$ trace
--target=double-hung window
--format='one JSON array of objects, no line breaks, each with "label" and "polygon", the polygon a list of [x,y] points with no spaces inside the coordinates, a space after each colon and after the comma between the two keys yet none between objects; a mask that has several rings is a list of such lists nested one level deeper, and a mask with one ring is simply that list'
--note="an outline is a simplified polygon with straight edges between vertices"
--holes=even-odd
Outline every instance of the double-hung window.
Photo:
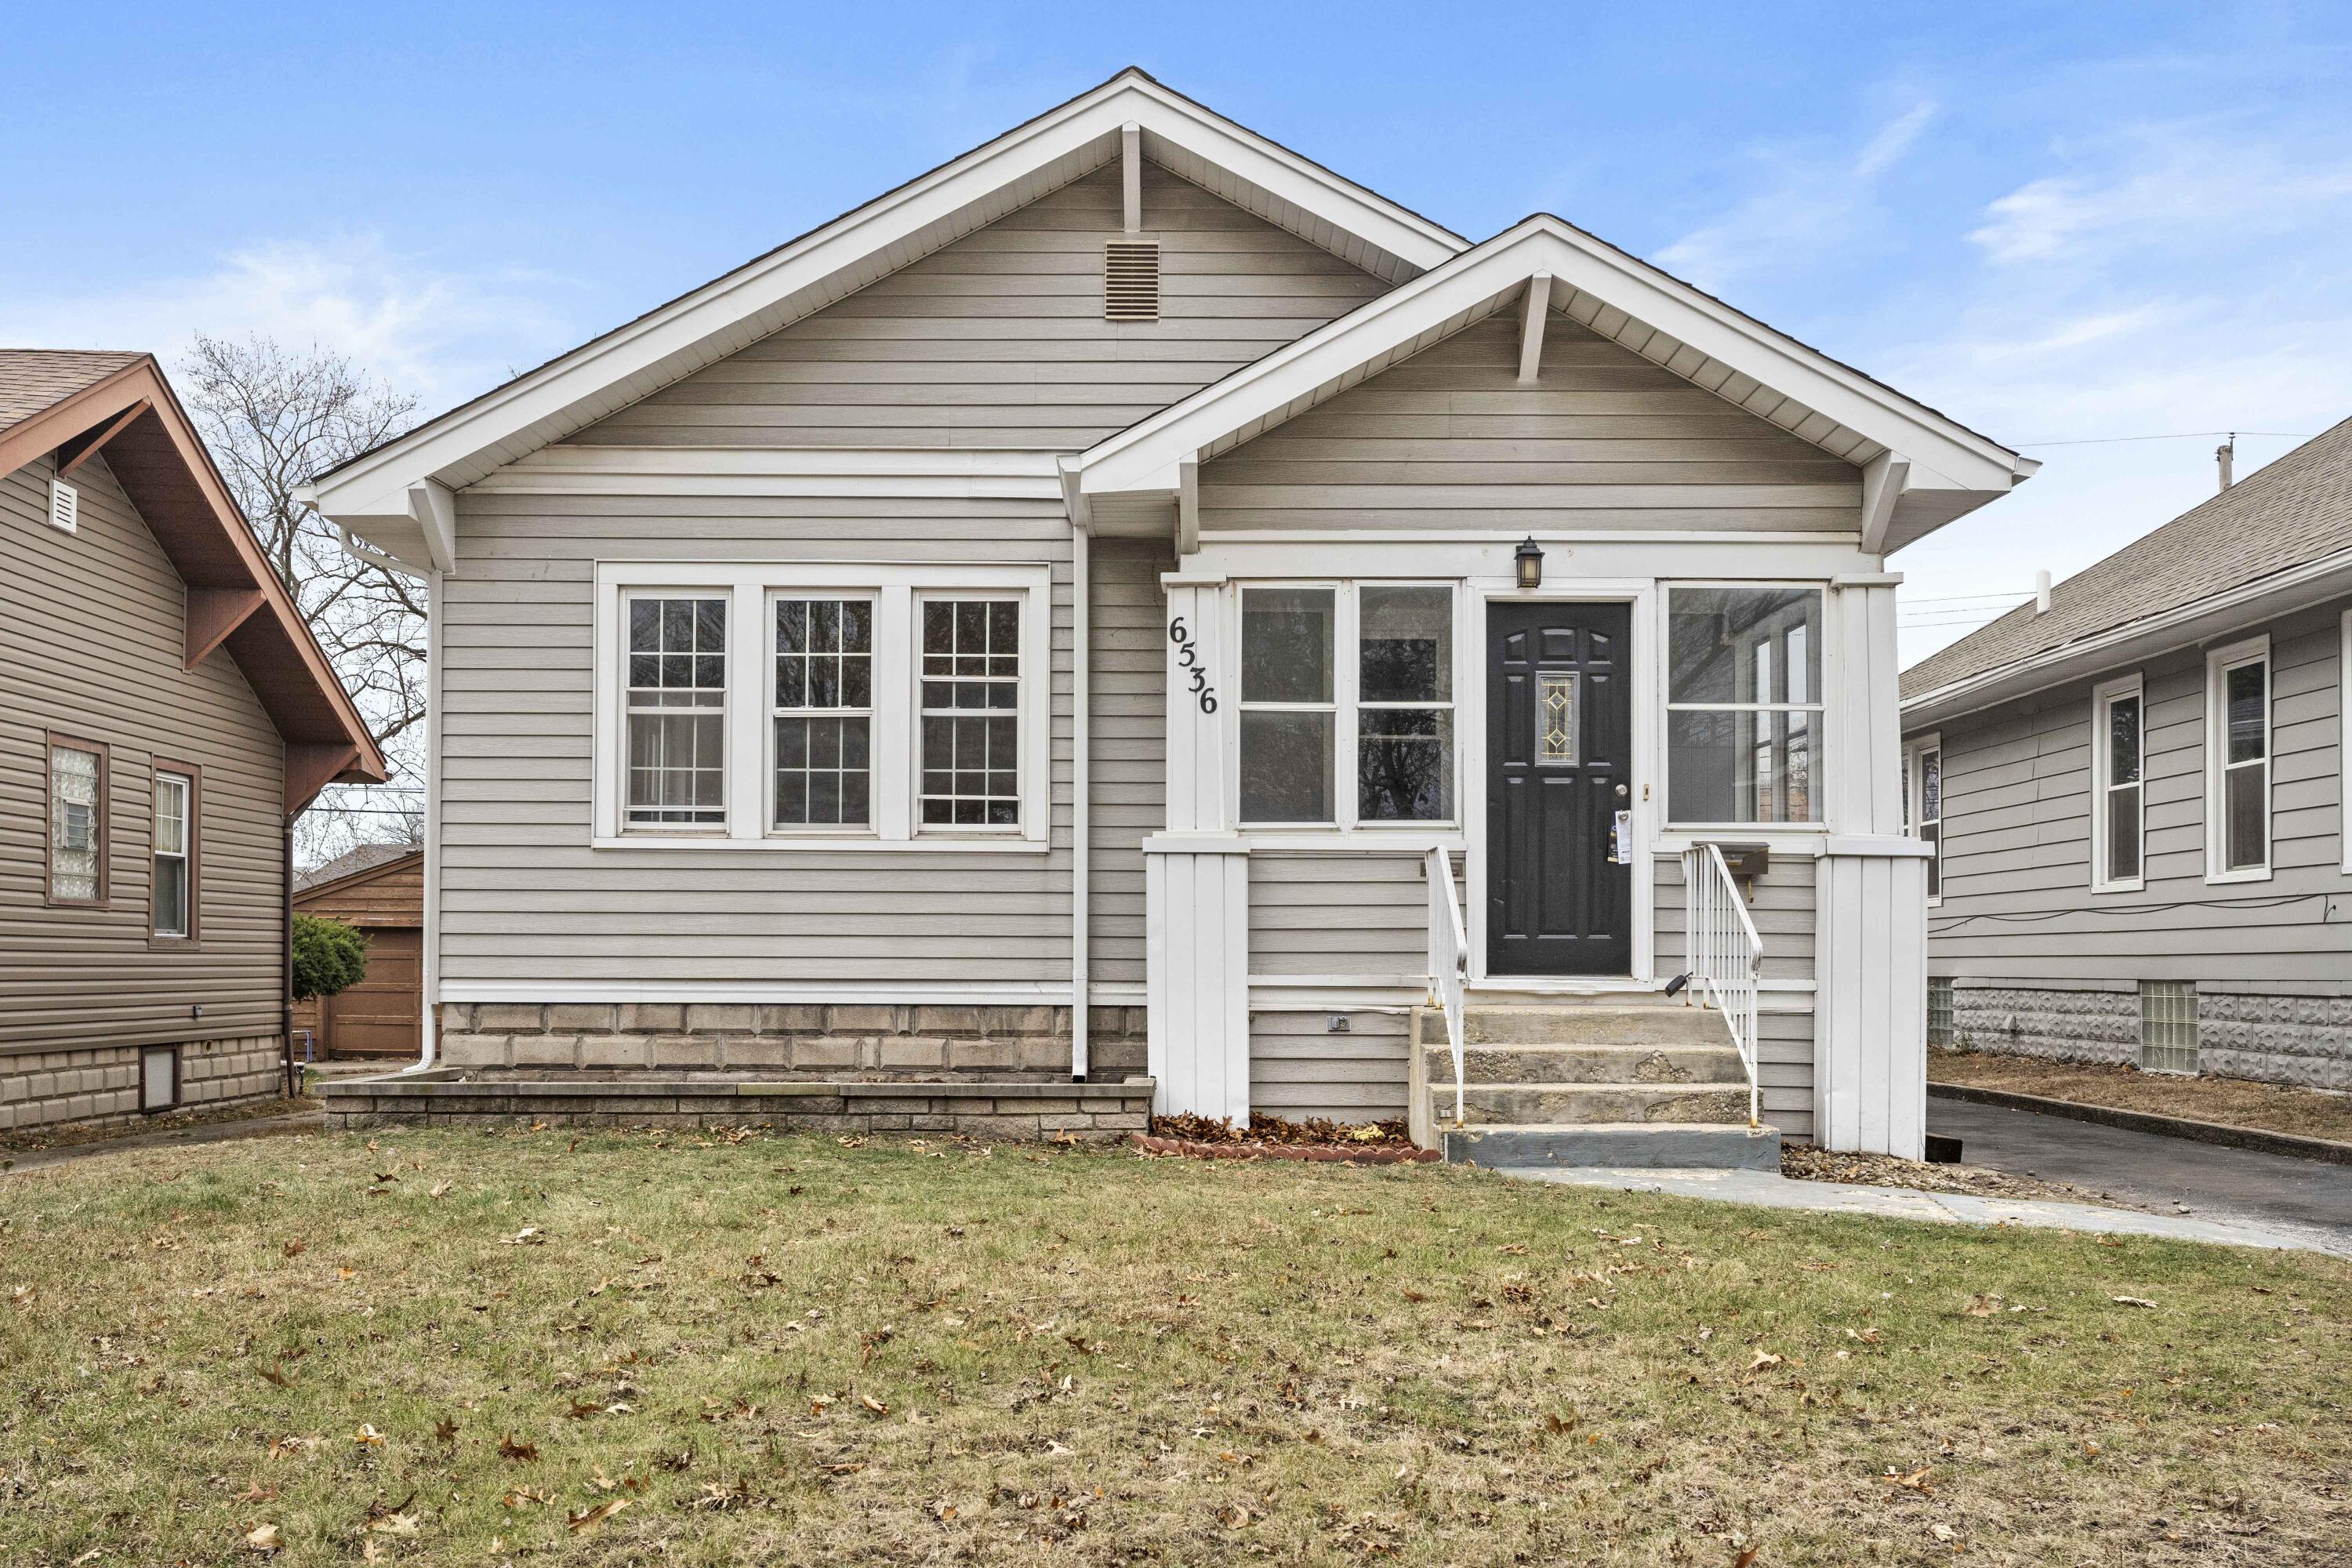
[{"label": "double-hung window", "polygon": [[920,597],[920,826],[925,829],[1012,830],[1020,827],[1022,605],[1017,596],[986,597],[942,594]]},{"label": "double-hung window", "polygon": [[1667,816],[1674,825],[1818,824],[1821,815],[1816,783],[1822,718],[1821,657],[1823,592],[1820,588],[1675,585],[1666,591]]},{"label": "double-hung window", "polygon": [[195,935],[195,881],[198,795],[194,770],[158,765],[154,773],[151,899],[151,936],[161,941],[193,941]]},{"label": "double-hung window", "polygon": [[2095,891],[2130,891],[2144,888],[2145,700],[2141,679],[2135,675],[2098,686],[2093,695],[2092,757],[2093,770],[2092,861]]},{"label": "double-hung window", "polygon": [[1927,863],[1927,895],[1930,905],[1941,902],[1941,856],[1942,781],[1940,739],[1927,735],[1911,742],[1906,747],[1903,774],[1903,820],[1907,830],[1928,846],[1930,855]]},{"label": "double-hung window", "polygon": [[2208,781],[2207,877],[2208,881],[2259,880],[2271,876],[2271,660],[2268,637],[2263,635],[2210,653],[2208,659],[2206,752]]},{"label": "double-hung window", "polygon": [[47,746],[47,898],[54,904],[103,905],[108,900],[108,752],[96,743],[51,736]]},{"label": "double-hung window", "polygon": [[1308,826],[1347,828],[1406,824],[1447,824],[1455,820],[1454,660],[1455,594],[1450,584],[1365,583],[1325,585],[1251,585],[1241,589],[1241,696],[1238,728],[1240,820],[1250,826]]},{"label": "double-hung window", "polygon": [[870,595],[808,595],[780,594],[772,600],[774,630],[772,823],[779,830],[868,827],[871,822],[874,597]]},{"label": "double-hung window", "polygon": [[725,826],[728,600],[720,595],[642,593],[627,595],[625,668],[626,817],[632,827],[709,828]]},{"label": "double-hung window", "polygon": [[597,569],[595,767],[592,844],[816,850],[908,849],[1045,852],[1049,845],[1050,565],[932,562],[601,563]]}]

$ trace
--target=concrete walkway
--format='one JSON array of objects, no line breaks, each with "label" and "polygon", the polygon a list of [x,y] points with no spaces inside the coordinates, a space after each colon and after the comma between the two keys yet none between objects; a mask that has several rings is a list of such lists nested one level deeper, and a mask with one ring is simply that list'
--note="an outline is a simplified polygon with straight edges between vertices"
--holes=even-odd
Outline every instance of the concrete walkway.
[{"label": "concrete walkway", "polygon": [[2304,1227],[2266,1226],[2055,1202],[1999,1199],[1967,1194],[1794,1180],[1769,1171],[1497,1167],[1500,1173],[1532,1180],[1704,1198],[1761,1207],[1953,1224],[2011,1225],[2279,1249],[2314,1250],[2352,1257],[2352,1240]]},{"label": "concrete walkway", "polygon": [[2011,1109],[1930,1097],[1927,1105],[1928,1130],[1962,1139],[1964,1163],[2071,1184],[2204,1220],[2318,1236],[2330,1250],[2352,1251],[2352,1167],[2121,1129]]},{"label": "concrete walkway", "polygon": [[200,1123],[152,1132],[127,1132],[123,1135],[16,1152],[0,1150],[0,1163],[12,1162],[0,1171],[0,1176],[20,1173],[93,1157],[145,1150],[231,1142],[283,1134],[323,1132],[326,1129],[322,1111],[301,1111],[285,1114]]}]

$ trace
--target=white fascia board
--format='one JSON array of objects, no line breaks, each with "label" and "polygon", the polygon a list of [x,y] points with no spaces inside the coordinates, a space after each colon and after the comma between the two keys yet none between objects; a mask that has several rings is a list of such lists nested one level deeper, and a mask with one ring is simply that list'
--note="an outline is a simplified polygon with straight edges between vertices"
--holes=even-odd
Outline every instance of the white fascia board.
[{"label": "white fascia board", "polygon": [[1117,153],[1122,126],[1130,121],[1419,268],[1433,268],[1466,248],[1467,242],[1139,76],[1125,73],[1102,87],[843,216],[774,253],[764,256],[432,422],[316,484],[319,509],[331,519],[404,510],[383,503],[420,480],[452,470],[615,384],[647,371],[871,256],[919,237],[972,204],[1097,142],[1107,161]]},{"label": "white fascia board", "polygon": [[1946,684],[1903,701],[1900,712],[1904,728],[1941,722],[2029,694],[2085,679],[2223,637],[2249,624],[2289,614],[2334,598],[2352,584],[2352,551],[2344,551],[2272,576]]},{"label": "white fascia board", "polygon": [[1082,460],[1087,492],[1165,489],[1176,460],[1306,397],[1380,354],[1544,272],[1553,276],[1555,289],[1581,290],[1907,458],[1914,490],[1940,479],[1952,488],[1989,497],[2008,491],[2031,468],[2015,455],[1548,215],[1538,215],[1088,450]]}]

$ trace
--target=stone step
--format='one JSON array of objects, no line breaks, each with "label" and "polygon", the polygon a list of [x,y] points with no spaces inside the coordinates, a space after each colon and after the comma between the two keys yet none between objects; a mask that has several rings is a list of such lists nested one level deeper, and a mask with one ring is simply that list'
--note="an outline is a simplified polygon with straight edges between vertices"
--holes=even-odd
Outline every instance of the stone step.
[{"label": "stone step", "polygon": [[[1553,1005],[1471,1006],[1465,1014],[1465,1044],[1623,1046],[1717,1045],[1729,1042],[1721,1015],[1695,1005],[1657,1002],[1613,1003],[1578,1002]],[[1423,1043],[1444,1044],[1446,1037],[1443,1013],[1428,1008],[1421,1014]]]},{"label": "stone step", "polygon": [[1474,1163],[1486,1168],[1591,1167],[1780,1170],[1780,1138],[1776,1127],[1749,1128],[1738,1126],[1681,1123],[1597,1124],[1570,1127],[1498,1124],[1444,1131],[1442,1135],[1443,1157],[1449,1163]]},{"label": "stone step", "polygon": [[[1749,1096],[1744,1080],[1738,1084],[1531,1083],[1465,1085],[1464,1120],[1478,1124],[1572,1125],[1604,1123],[1687,1123],[1747,1125]],[[1433,1125],[1451,1124],[1455,1096],[1451,1081],[1430,1084]]]},{"label": "stone step", "polygon": [[[1463,1074],[1465,1084],[1548,1083],[1746,1084],[1738,1053],[1727,1043],[1702,1046],[1466,1045]],[[1450,1086],[1454,1077],[1450,1051],[1444,1044],[1423,1046],[1427,1080]]]}]

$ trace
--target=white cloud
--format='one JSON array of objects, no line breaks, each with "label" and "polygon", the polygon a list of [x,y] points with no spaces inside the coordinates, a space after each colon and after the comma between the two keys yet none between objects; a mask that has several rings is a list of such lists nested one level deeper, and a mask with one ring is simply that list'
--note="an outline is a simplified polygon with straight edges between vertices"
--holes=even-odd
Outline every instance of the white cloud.
[{"label": "white cloud", "polygon": [[516,271],[464,272],[394,251],[374,235],[333,241],[266,240],[232,252],[204,271],[145,279],[109,293],[65,293],[12,302],[18,321],[10,336],[31,346],[127,348],[153,351],[170,365],[199,333],[218,337],[264,334],[292,349],[318,345],[341,353],[398,391],[415,394],[428,412],[462,401],[571,345],[578,335],[550,299],[568,287],[560,279]]},{"label": "white cloud", "polygon": [[1914,147],[1937,114],[1936,104],[1922,100],[1883,124],[1856,150],[1767,148],[1754,153],[1763,171],[1754,188],[1723,216],[1662,247],[1655,258],[1664,269],[1717,291],[1729,279],[1777,266],[1797,265],[1832,249],[1848,247],[1869,233],[1877,216],[1877,184]]},{"label": "white cloud", "polygon": [[1969,236],[1993,262],[2010,264],[2086,259],[2116,248],[2184,242],[2198,251],[2221,236],[2235,242],[2306,226],[2315,210],[2352,195],[2352,169],[2340,162],[2307,164],[2279,151],[2191,140],[2192,130],[2168,128],[2141,133],[2145,144],[2122,154],[2123,167],[2101,176],[2047,176],[2032,180],[1989,205],[1986,222]]}]

